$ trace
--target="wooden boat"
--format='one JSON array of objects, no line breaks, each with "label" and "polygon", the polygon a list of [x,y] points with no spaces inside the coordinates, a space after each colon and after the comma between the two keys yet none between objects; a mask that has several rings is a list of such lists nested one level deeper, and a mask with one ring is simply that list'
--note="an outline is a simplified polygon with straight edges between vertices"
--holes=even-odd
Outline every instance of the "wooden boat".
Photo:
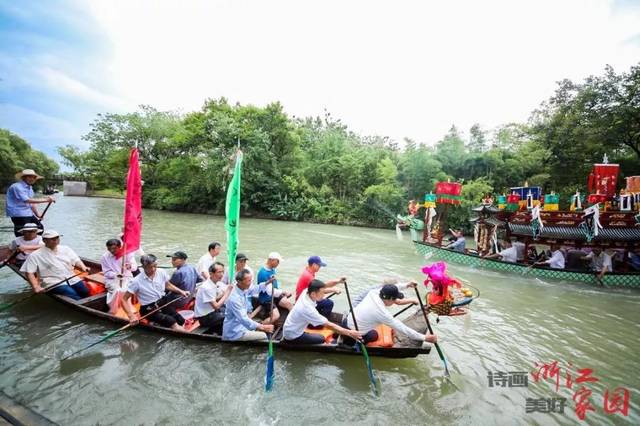
[{"label": "wooden boat", "polygon": [[[561,270],[540,266],[529,267],[527,264],[505,262],[497,259],[485,259],[475,254],[459,252],[421,241],[414,241],[417,251],[424,255],[432,255],[436,258],[468,266],[503,272],[516,273],[525,276],[537,277],[546,279],[581,282],[600,285],[595,272],[565,269]],[[606,286],[640,288],[640,274],[636,273],[615,272],[605,274],[601,281]]]},{"label": "wooden boat", "polygon": [[[47,293],[48,296],[70,308],[100,319],[111,321],[121,326],[129,323],[124,316],[112,315],[107,312],[106,293],[102,286],[102,291],[96,294],[77,301],[64,296]],[[188,331],[176,331],[150,322],[140,323],[136,328],[172,335],[176,337],[196,339],[214,343],[264,347],[268,345],[267,341],[247,342],[235,342],[223,341],[220,335],[204,334],[204,329],[199,327],[196,320],[195,326]],[[295,351],[300,351],[354,355],[362,355],[353,347],[340,344],[334,341],[320,345],[295,345],[287,344],[282,341],[282,328],[274,338],[274,347]],[[392,347],[367,347],[368,353],[373,356],[392,358],[409,358],[424,354],[429,354],[431,348],[427,346],[405,346],[397,340]],[[84,279],[95,286],[101,286],[104,281],[100,263],[83,257],[83,262],[90,268],[90,272]],[[0,247],[0,259],[6,258],[10,253],[9,247]],[[25,279],[26,278],[14,264],[6,265]],[[331,321],[340,323],[343,315],[334,313]]]}]

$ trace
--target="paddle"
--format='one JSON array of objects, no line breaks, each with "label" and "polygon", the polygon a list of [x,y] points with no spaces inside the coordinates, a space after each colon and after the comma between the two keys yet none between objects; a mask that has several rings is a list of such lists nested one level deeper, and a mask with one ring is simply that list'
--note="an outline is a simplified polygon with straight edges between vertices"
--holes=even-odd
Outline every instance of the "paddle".
[{"label": "paddle", "polygon": [[49,201],[49,202],[43,212],[40,216],[39,220],[42,221],[46,213],[51,205],[53,201]]},{"label": "paddle", "polygon": [[537,264],[537,263],[535,262],[533,263],[529,266],[520,274],[525,275]]},{"label": "paddle", "polygon": [[[365,345],[363,341],[359,341],[368,371],[369,378],[373,386],[375,396],[379,395],[378,394],[377,381],[372,368],[371,362]],[[353,308],[348,288],[347,282],[344,281],[345,290],[352,318],[356,331],[358,331],[358,327]]]},{"label": "paddle", "polygon": [[[415,292],[420,304],[421,310],[425,319],[428,329],[431,334],[434,334],[426,313],[424,307],[424,305],[421,299],[418,289],[414,288]],[[445,370],[445,376],[450,377],[450,375],[445,357],[438,343],[434,343],[434,344],[438,353],[440,358],[443,362]]]},{"label": "paddle", "polygon": [[19,253],[19,252],[16,248],[10,256],[6,258],[0,267],[1,268],[5,266],[16,257]]},{"label": "paddle", "polygon": [[125,330],[137,324],[142,320],[160,310],[171,304],[188,296],[181,296],[181,297],[174,299],[159,307],[149,312],[143,316],[135,323],[130,323],[116,330],[109,333],[102,338],[97,341],[90,344],[62,358],[60,361],[64,361],[77,354],[80,353],[109,339],[120,332]]},{"label": "paddle", "polygon": [[[13,306],[29,299],[41,293],[33,293],[29,295],[19,299],[13,302],[0,306],[0,312],[4,311]],[[46,287],[42,293],[45,293],[67,282],[71,279],[76,277],[84,272],[79,273],[74,275],[70,277],[64,279],[57,283],[50,286]]]},{"label": "paddle", "polygon": [[[271,333],[269,336],[268,353],[266,366],[265,387],[265,391],[269,392],[272,389],[274,381],[274,363],[273,348],[273,344],[272,340],[275,333]],[[273,313],[275,289],[272,280],[272,293],[271,297],[269,317],[272,318]]]}]

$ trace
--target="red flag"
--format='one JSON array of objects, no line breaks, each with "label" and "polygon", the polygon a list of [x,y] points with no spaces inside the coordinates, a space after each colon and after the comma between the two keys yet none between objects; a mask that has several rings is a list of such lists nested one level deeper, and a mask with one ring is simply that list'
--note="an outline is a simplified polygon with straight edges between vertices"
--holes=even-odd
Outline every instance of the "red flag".
[{"label": "red flag", "polygon": [[127,189],[124,212],[124,233],[122,239],[126,253],[119,253],[119,257],[134,252],[140,248],[142,225],[142,208],[141,204],[142,186],[138,149],[134,148],[130,151],[129,167],[126,185]]}]

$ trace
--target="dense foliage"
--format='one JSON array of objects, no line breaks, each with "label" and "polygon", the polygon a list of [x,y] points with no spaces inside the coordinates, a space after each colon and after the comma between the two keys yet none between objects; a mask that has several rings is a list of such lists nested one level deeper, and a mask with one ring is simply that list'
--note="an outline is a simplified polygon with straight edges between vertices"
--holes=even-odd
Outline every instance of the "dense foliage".
[{"label": "dense foliage", "polygon": [[0,186],[3,190],[15,181],[15,173],[27,168],[33,169],[38,173],[46,177],[50,177],[58,172],[58,164],[43,153],[39,151],[32,149],[29,143],[17,135],[5,129],[0,129]]},{"label": "dense foliage", "polygon": [[526,124],[510,123],[488,132],[477,125],[472,126],[467,137],[455,126],[434,145],[420,144],[407,139],[402,150],[388,138],[359,136],[333,117],[298,119],[287,116],[279,102],[260,107],[229,104],[225,99],[208,100],[200,110],[181,116],[171,112],[162,112],[146,106],[134,113],[99,115],[84,139],[90,143],[90,150],[81,153],[74,146],[60,147],[59,152],[69,167],[89,179],[95,188],[122,189],[127,166],[128,149],[139,147],[143,164],[144,202],[146,207],[201,212],[222,212],[231,158],[239,142],[245,156],[243,183],[243,211],[248,214],[262,214],[292,220],[306,220],[330,223],[382,225],[389,224],[389,213],[403,211],[409,198],[421,199],[440,180],[463,180],[465,203],[451,214],[452,225],[464,225],[468,218],[468,207],[477,203],[485,192],[502,193],[510,187],[528,183],[561,193],[563,205],[576,188],[584,188],[590,166],[607,153],[611,161],[622,164],[623,174],[629,175],[640,172],[640,66],[633,66],[628,73],[617,74],[609,67],[601,77],[591,77],[581,84],[563,80],[552,98],[545,102]]}]

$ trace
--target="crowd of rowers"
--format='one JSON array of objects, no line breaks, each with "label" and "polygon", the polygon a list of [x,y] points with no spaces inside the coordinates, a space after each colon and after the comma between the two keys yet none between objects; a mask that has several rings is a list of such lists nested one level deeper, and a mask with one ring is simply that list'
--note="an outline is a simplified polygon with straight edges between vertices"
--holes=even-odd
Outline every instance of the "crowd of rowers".
[{"label": "crowd of rowers", "polygon": [[[378,339],[377,326],[384,324],[414,340],[434,343],[437,339],[436,335],[419,333],[394,317],[387,308],[393,305],[419,304],[418,299],[405,298],[402,290],[416,287],[416,282],[401,284],[388,282],[367,288],[353,300],[353,311],[359,328],[356,332],[352,317],[346,314],[340,324],[330,321],[334,303],[327,297],[341,292],[339,286],[347,280],[343,277],[323,282],[315,277],[319,270],[326,265],[319,256],[311,256],[297,282],[295,296],[283,289],[276,275],[278,266],[283,259],[278,252],[271,252],[256,276],[249,265],[247,255],[238,252],[235,259],[235,277],[230,277],[224,264],[217,260],[222,245],[213,241],[194,267],[187,262],[188,255],[181,250],[168,255],[175,270],[170,277],[158,264],[158,259],[153,254],[143,254],[137,263],[134,253],[119,257],[122,241],[114,238],[107,241],[101,263],[109,312],[113,315],[122,308],[132,323],[137,323],[141,317],[150,313],[147,319],[164,327],[184,331],[185,319],[178,311],[189,306],[195,294],[194,313],[200,325],[206,329],[205,333],[221,335],[223,340],[236,341],[265,340],[268,333],[274,333],[274,326],[285,310],[289,312],[283,325],[283,339],[290,344],[324,344],[323,335],[306,332],[307,327],[316,328],[326,327],[343,336],[342,344],[352,345],[357,340],[367,343]],[[54,230],[41,231],[36,224],[27,224],[18,231],[22,235],[13,241],[12,248],[20,253],[16,260],[36,294],[46,291],[78,300],[88,297],[90,293],[83,280],[75,274],[75,270],[89,272],[88,268],[71,248],[60,244],[60,234]],[[134,307],[134,296],[140,305],[139,312]]]},{"label": "crowd of rowers", "polygon": [[[567,248],[557,244],[550,244],[549,249],[539,253],[534,245],[530,245],[527,250],[525,243],[512,239],[505,239],[499,243],[499,248],[492,253],[480,253],[479,255],[488,259],[497,259],[511,263],[523,263],[529,265],[546,266],[553,269],[566,269],[574,271],[590,270],[598,274],[600,280],[606,273],[623,269],[621,265],[625,263],[620,257],[624,255],[624,251],[613,250],[609,253],[596,246],[592,248],[577,248],[573,247]],[[450,229],[452,236],[445,248],[465,253],[469,251],[466,247],[466,240],[461,230]],[[633,271],[640,271],[640,248],[629,253],[628,266]]]}]

